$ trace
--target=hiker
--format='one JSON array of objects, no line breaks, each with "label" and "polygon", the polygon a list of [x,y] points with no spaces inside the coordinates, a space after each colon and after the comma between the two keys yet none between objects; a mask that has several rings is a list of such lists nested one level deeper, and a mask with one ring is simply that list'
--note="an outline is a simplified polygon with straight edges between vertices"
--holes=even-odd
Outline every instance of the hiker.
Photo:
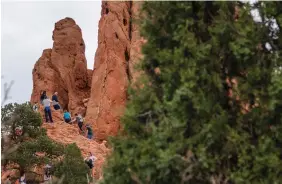
[{"label": "hiker", "polygon": [[51,176],[51,167],[48,163],[44,168],[44,181],[48,181],[52,179]]},{"label": "hiker", "polygon": [[46,96],[47,98],[46,91],[43,91],[43,92],[40,97],[40,101],[43,106],[43,101],[45,98]]},{"label": "hiker", "polygon": [[27,184],[26,181],[25,173],[21,174],[21,177],[19,179],[19,184]]},{"label": "hiker", "polygon": [[33,110],[36,112],[38,112],[38,105],[36,101],[35,104],[33,106]]},{"label": "hiker", "polygon": [[92,177],[94,177],[94,172],[93,174],[94,169],[93,171],[94,166],[94,162],[98,159],[90,152],[88,153],[90,154],[89,158],[87,158],[86,157],[85,162],[88,166],[92,172],[91,173]]},{"label": "hiker", "polygon": [[44,112],[45,112],[46,124],[50,119],[51,123],[53,123],[51,112],[51,110],[50,106],[52,102],[51,100],[46,97],[48,96],[45,96],[45,99],[43,100]]},{"label": "hiker", "polygon": [[53,106],[55,110],[59,110],[60,108],[59,102],[58,99],[58,95],[57,97],[58,93],[59,92],[55,92],[52,97],[53,105]]},{"label": "hiker", "polygon": [[71,125],[71,114],[66,110],[64,110],[64,115],[63,116],[64,120],[66,123],[70,123]]},{"label": "hiker", "polygon": [[89,126],[91,125],[87,125],[86,127],[87,131],[87,137],[88,139],[92,139],[93,135],[93,131],[91,127]]},{"label": "hiker", "polygon": [[10,176],[9,174],[4,182],[4,184],[11,184]]},{"label": "hiker", "polygon": [[75,120],[73,121],[76,121],[81,132],[84,133],[84,130],[82,129],[83,125],[83,119],[81,115],[76,113],[75,114]]}]

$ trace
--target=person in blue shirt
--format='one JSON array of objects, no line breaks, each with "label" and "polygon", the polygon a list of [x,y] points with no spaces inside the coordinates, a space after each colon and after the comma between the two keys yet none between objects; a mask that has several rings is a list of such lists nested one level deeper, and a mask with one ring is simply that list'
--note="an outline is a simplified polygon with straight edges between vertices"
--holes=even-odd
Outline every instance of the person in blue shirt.
[{"label": "person in blue shirt", "polygon": [[68,123],[72,122],[71,121],[71,114],[66,110],[64,110],[64,117],[63,117],[65,122]]},{"label": "person in blue shirt", "polygon": [[93,131],[89,124],[86,125],[87,133],[87,137],[88,139],[92,139],[93,137]]}]

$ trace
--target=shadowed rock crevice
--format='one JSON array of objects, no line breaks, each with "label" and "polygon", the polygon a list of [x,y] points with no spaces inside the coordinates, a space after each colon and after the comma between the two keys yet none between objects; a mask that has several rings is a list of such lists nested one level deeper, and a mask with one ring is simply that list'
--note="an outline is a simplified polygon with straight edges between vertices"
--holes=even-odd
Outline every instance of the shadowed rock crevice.
[{"label": "shadowed rock crevice", "polygon": [[132,39],[132,7],[133,3],[131,0],[129,3],[129,12],[128,10],[129,14],[129,27],[128,32],[130,42]]},{"label": "shadowed rock crevice", "polygon": [[127,25],[127,21],[124,17],[123,21],[123,25],[126,26]]},{"label": "shadowed rock crevice", "polygon": [[126,52],[124,52],[126,64],[126,71],[127,77],[130,83],[131,78],[130,69],[129,67],[130,55],[127,49],[127,47],[125,51]]}]

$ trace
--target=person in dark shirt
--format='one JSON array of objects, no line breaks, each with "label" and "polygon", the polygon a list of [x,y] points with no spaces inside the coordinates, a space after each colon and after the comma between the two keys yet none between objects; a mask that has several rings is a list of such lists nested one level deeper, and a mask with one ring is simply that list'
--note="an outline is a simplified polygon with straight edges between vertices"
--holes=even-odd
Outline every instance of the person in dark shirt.
[{"label": "person in dark shirt", "polygon": [[91,125],[87,125],[86,127],[87,131],[87,137],[88,139],[92,139],[93,135],[93,131],[91,127],[89,126]]},{"label": "person in dark shirt", "polygon": [[55,110],[59,110],[60,108],[59,102],[58,99],[58,95],[57,97],[58,93],[59,92],[55,92],[52,97],[53,105],[53,106]]},{"label": "person in dark shirt", "polygon": [[47,97],[46,91],[43,91],[43,92],[40,97],[40,101],[43,106],[43,101],[45,98],[46,97]]},{"label": "person in dark shirt", "polygon": [[91,177],[94,177],[94,171],[93,167],[94,169],[94,164],[97,159],[91,152],[89,154],[91,155],[87,158],[85,158],[85,162],[88,166],[91,171]]},{"label": "person in dark shirt", "polygon": [[83,128],[82,130],[83,124],[83,119],[81,115],[76,113],[75,114],[75,119],[72,121],[76,121],[78,125],[79,129],[83,134],[84,132]]}]

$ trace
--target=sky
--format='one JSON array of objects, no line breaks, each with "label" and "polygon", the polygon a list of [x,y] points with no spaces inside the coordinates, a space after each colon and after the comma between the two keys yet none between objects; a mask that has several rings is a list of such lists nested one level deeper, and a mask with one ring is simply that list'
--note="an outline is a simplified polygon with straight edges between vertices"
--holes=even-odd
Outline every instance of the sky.
[{"label": "sky", "polygon": [[52,48],[53,43],[52,34],[56,22],[66,17],[72,17],[80,27],[82,31],[82,35],[86,46],[85,54],[87,61],[88,68],[93,69],[94,63],[94,57],[98,43],[98,24],[101,14],[101,1],[40,1],[42,0],[23,2],[24,1],[2,0],[1,13],[1,73],[2,77],[1,82],[1,97],[3,100],[4,82],[8,83],[13,80],[14,82],[9,95],[12,98],[5,102],[7,103],[14,102],[21,103],[29,101],[31,96],[33,83],[32,78],[32,70],[36,61],[41,57],[43,49]]}]

